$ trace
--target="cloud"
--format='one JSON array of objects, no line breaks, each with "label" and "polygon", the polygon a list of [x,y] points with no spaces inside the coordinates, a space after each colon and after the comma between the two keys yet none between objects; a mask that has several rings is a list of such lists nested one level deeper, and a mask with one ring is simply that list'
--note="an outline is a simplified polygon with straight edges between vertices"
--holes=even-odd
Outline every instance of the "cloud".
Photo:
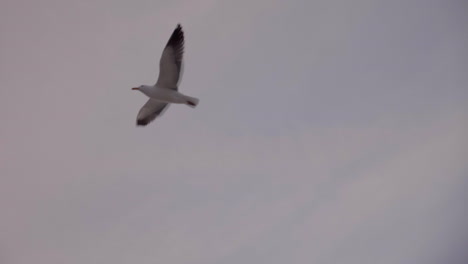
[{"label": "cloud", "polygon": [[[199,2],[184,1],[168,2],[140,1],[130,4],[103,1],[32,5],[27,10],[11,2],[0,17],[7,36],[2,41],[1,79],[0,116],[4,122],[0,129],[1,161],[0,207],[2,211],[0,253],[7,255],[8,263],[108,263],[175,263],[304,262],[331,263],[344,262],[425,263],[464,256],[456,245],[466,240],[464,202],[467,121],[465,64],[462,59],[466,37],[457,3],[426,2],[420,13],[421,3],[360,1],[279,2],[263,1],[220,2],[208,0]],[[155,82],[158,56],[174,24],[182,21],[187,33],[187,68],[181,89],[202,99],[196,110],[174,106],[152,127],[135,129],[134,119],[143,97],[128,91],[137,82]]]}]

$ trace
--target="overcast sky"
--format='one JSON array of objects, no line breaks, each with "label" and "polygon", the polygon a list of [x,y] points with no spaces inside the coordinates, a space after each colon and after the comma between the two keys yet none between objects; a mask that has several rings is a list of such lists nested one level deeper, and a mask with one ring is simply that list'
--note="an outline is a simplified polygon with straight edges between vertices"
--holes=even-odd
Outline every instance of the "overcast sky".
[{"label": "overcast sky", "polygon": [[[468,224],[468,3],[464,0],[270,0],[201,1],[110,0],[80,1],[56,0],[0,0],[0,260],[2,264],[100,263],[177,264],[304,263],[463,264],[467,262]],[[186,39],[185,70],[180,90],[201,100],[196,109],[173,104],[163,116],[144,128],[135,126],[136,114],[147,98],[129,88],[156,82],[160,53],[178,22],[184,27]]]}]

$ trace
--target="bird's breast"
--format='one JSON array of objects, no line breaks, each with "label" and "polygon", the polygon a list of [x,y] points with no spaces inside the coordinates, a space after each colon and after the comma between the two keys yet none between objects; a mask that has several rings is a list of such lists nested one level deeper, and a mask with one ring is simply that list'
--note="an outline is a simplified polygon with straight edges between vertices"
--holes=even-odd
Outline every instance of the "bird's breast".
[{"label": "bird's breast", "polygon": [[181,103],[185,102],[183,95],[182,95],[175,90],[163,88],[157,88],[152,90],[148,96],[152,98],[153,99],[171,103]]}]

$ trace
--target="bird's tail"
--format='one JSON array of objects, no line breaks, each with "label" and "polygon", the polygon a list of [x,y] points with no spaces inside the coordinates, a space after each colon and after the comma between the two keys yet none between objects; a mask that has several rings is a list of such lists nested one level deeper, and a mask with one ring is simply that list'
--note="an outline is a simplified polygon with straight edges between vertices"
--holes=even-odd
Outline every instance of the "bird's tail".
[{"label": "bird's tail", "polygon": [[192,97],[188,96],[186,96],[186,104],[191,107],[194,108],[198,105],[199,101],[199,99],[197,98]]}]

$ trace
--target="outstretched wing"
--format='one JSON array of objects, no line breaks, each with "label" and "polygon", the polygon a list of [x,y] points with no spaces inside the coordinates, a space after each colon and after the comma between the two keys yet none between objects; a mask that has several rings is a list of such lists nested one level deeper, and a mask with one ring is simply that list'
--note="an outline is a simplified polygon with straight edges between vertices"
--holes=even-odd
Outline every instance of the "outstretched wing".
[{"label": "outstretched wing", "polygon": [[150,98],[140,110],[137,116],[137,126],[145,126],[151,122],[157,117],[163,114],[163,113],[168,107],[168,103],[161,102]]},{"label": "outstretched wing", "polygon": [[159,87],[167,88],[177,90],[178,88],[178,84],[182,74],[181,70],[182,66],[183,57],[184,49],[184,33],[180,24],[178,24],[176,29],[173,32],[162,54],[160,61],[160,70],[158,79],[156,85]]}]

